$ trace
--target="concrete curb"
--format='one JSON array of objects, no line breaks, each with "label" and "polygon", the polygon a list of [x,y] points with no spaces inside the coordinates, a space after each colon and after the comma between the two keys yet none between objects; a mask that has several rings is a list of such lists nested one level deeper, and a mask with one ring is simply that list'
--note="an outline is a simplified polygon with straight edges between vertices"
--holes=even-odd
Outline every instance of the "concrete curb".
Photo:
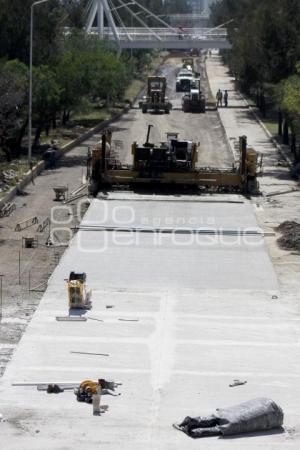
[{"label": "concrete curb", "polygon": [[[222,120],[218,107],[215,107],[217,108],[213,111],[216,111],[222,128],[227,142],[228,147],[231,151],[233,155],[233,158],[234,162],[238,159],[236,154],[234,146],[232,145],[228,135],[225,127]],[[208,82],[210,92],[213,97],[210,81],[207,70],[207,65],[206,63],[207,59],[205,59],[205,68],[206,78]]]},{"label": "concrete curb", "polygon": [[241,99],[249,109],[249,110],[252,114],[267,136],[269,138],[270,138],[273,144],[291,168],[293,167],[293,163],[283,149],[283,148],[276,140],[273,134],[271,133],[255,111],[255,108],[249,104],[248,100],[239,92],[241,91],[236,91],[240,96]]}]

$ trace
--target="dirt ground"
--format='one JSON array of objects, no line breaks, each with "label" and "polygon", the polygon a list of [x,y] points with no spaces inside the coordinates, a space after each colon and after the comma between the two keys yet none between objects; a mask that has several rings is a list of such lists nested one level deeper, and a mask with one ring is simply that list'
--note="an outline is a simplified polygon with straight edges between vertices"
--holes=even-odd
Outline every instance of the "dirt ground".
[{"label": "dirt ground", "polygon": [[277,241],[279,245],[283,250],[298,251],[300,252],[300,223],[292,221],[285,221],[277,227],[277,231],[282,235]]},{"label": "dirt ground", "polygon": [[[87,146],[97,140],[100,136],[95,136],[92,140],[70,152],[61,159],[54,170],[46,170],[34,180],[34,184],[27,185],[24,195],[16,197],[13,201],[16,207],[9,217],[0,218],[0,272],[2,276],[2,319],[0,329],[0,375],[4,373],[5,367],[34,312],[47,286],[47,281],[60,259],[66,247],[63,242],[56,241],[54,245],[46,246],[50,233],[50,229],[61,227],[51,219],[51,211],[55,220],[63,224],[69,222],[67,226],[72,234],[72,227],[78,223],[76,208],[76,202],[71,203],[68,210],[65,208],[53,210],[53,208],[62,206],[62,202],[55,202],[53,187],[66,184],[70,193],[80,186],[85,175]],[[38,223],[19,231],[15,231],[16,225],[23,220],[37,218]],[[33,248],[25,248],[24,238],[35,238],[38,245]],[[39,232],[38,228],[47,218],[51,220],[51,224],[46,227],[43,232]],[[64,240],[61,233],[55,233],[59,240]],[[73,209],[75,214],[70,215]]]}]

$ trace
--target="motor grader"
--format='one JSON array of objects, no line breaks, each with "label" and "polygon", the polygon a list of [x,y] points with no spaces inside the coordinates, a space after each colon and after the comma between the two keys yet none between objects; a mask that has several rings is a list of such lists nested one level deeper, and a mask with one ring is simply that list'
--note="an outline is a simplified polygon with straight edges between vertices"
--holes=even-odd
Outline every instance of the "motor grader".
[{"label": "motor grader", "polygon": [[165,77],[152,76],[148,77],[147,88],[147,95],[143,97],[139,103],[139,107],[141,108],[143,113],[147,113],[148,111],[152,111],[156,113],[163,112],[169,114],[173,104],[169,102],[166,96],[167,82]]}]

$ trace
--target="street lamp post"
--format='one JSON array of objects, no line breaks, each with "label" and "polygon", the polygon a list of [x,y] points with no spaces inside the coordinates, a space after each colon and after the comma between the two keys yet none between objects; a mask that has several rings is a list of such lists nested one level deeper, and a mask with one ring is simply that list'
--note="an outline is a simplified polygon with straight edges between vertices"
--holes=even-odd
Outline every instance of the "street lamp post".
[{"label": "street lamp post", "polygon": [[32,94],[33,78],[32,74],[33,62],[33,39],[34,11],[34,7],[40,4],[48,2],[50,0],[40,0],[35,2],[31,5],[30,32],[30,54],[29,77],[29,100],[28,123],[28,163],[31,170],[32,167]]}]

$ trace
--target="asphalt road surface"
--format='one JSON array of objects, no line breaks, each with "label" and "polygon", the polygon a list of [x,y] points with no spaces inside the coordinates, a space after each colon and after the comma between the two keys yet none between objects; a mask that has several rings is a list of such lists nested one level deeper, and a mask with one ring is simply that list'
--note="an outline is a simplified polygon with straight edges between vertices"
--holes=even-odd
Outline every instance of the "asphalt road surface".
[{"label": "asphalt road surface", "polygon": [[[151,113],[143,114],[138,108],[137,104],[125,115],[111,127],[114,133],[113,138],[117,145],[117,150],[120,160],[124,163],[130,164],[132,162],[131,149],[131,144],[135,141],[142,145],[146,140],[147,128],[149,124],[153,125],[150,137],[150,141],[156,143],[166,140],[166,133],[175,131],[179,133],[179,138],[191,140],[195,142],[200,142],[198,165],[200,167],[208,167],[227,168],[232,166],[233,160],[233,155],[227,143],[224,130],[217,111],[207,111],[206,114],[192,113],[183,113],[181,110],[181,100],[183,93],[176,93],[175,88],[175,84],[176,76],[181,66],[181,58],[177,57],[172,57],[161,67],[160,75],[167,77],[167,95],[172,103],[174,108],[169,115],[165,114],[155,114]],[[209,91],[209,86],[206,78],[206,74],[201,71],[202,81],[202,88],[207,94]],[[201,67],[203,68],[201,61],[197,61]]]}]

